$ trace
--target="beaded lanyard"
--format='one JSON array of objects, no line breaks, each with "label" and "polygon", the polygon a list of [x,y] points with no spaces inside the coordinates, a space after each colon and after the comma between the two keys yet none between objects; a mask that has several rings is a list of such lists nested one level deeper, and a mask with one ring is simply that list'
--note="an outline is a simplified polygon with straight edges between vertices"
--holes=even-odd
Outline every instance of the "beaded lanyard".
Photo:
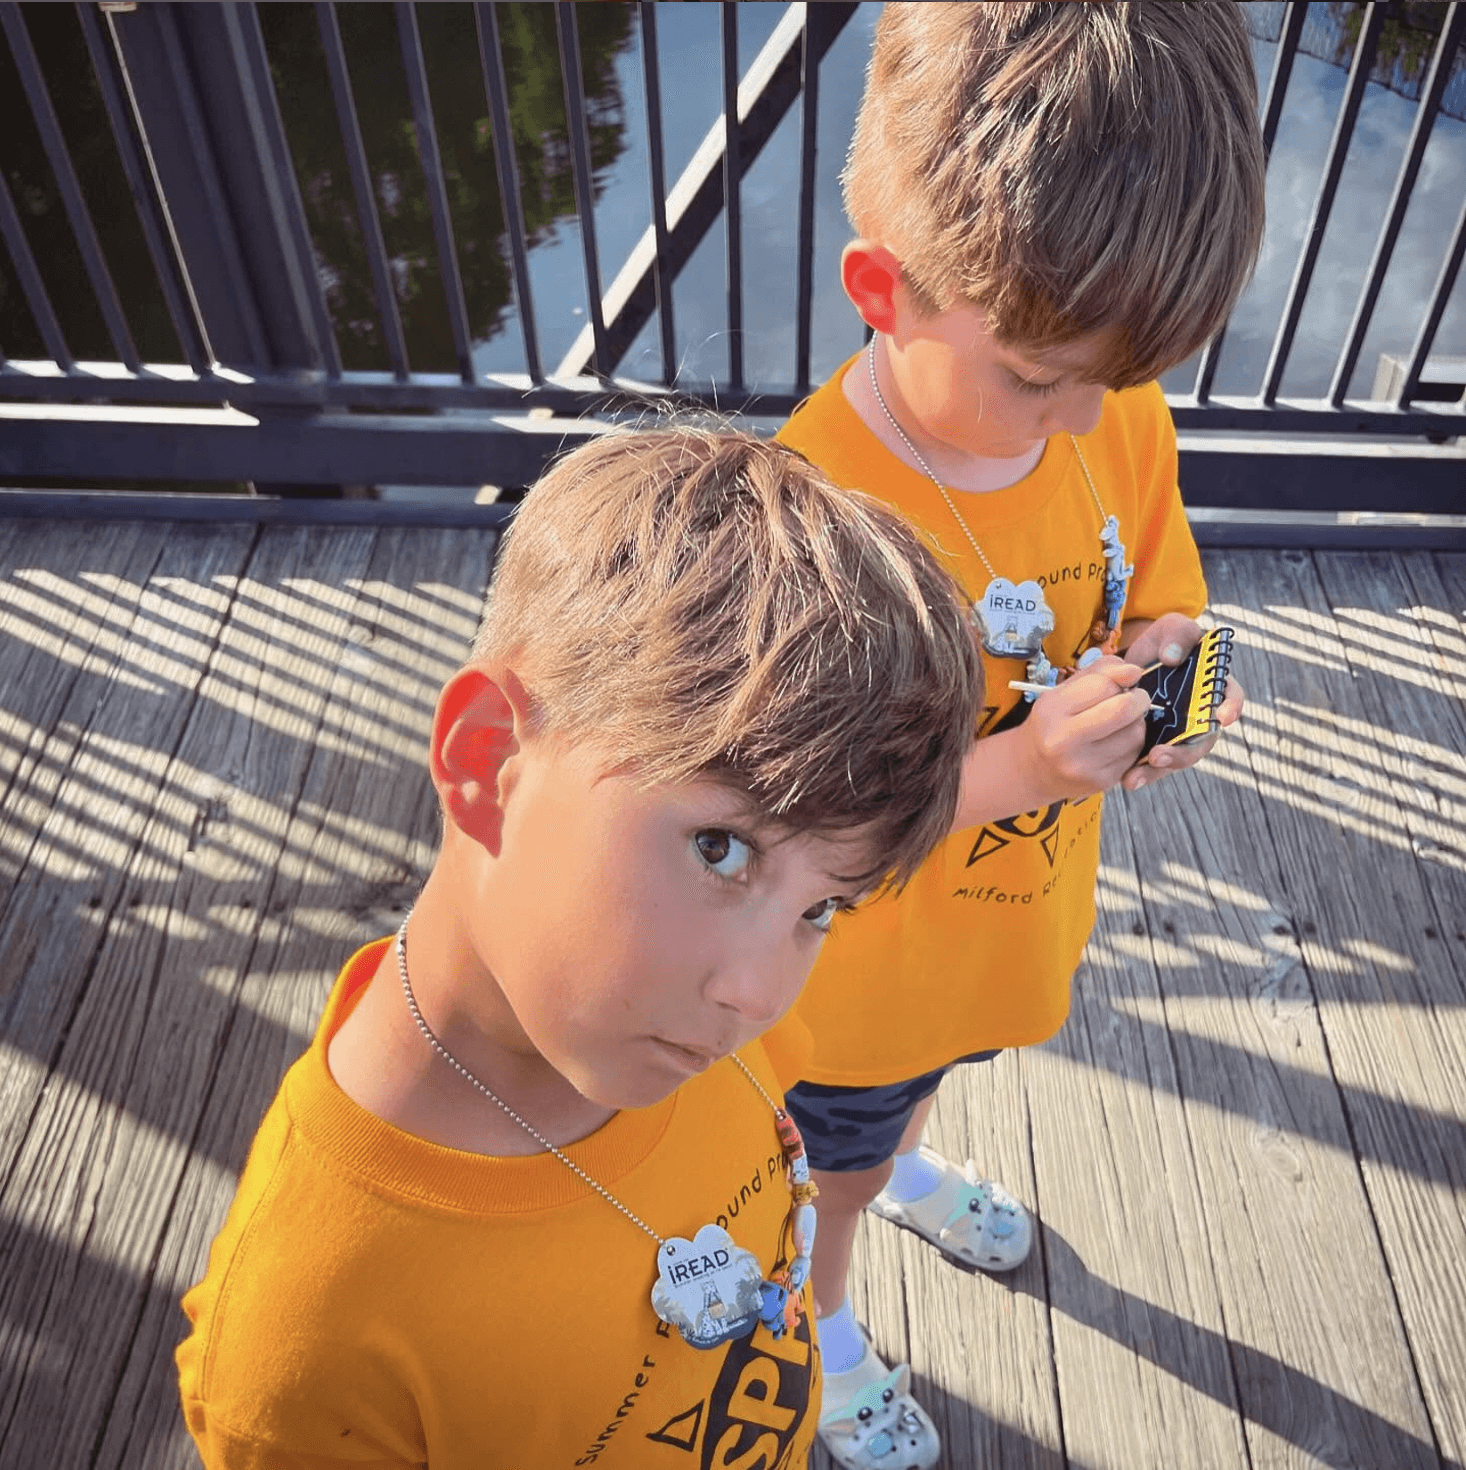
[{"label": "beaded lanyard", "polygon": [[[1055,628],[1055,619],[1037,582],[1030,579],[1016,585],[998,576],[942,481],[936,476],[890,410],[879,387],[875,362],[876,337],[872,337],[867,357],[870,384],[878,405],[918,466],[933,483],[991,579],[985,592],[973,605],[973,615],[984,649],[995,657],[1026,658],[1029,683],[1050,687],[1058,681],[1060,671],[1049,661],[1043,649],[1043,638]],[[1103,653],[1114,653],[1118,646],[1121,618],[1133,565],[1127,565],[1117,517],[1107,513],[1075,437],[1067,436],[1101,518],[1100,543],[1105,556],[1104,617],[1091,628],[1091,638]],[[1036,695],[1027,691],[1025,698],[1032,700]]]},{"label": "beaded lanyard", "polygon": [[735,1244],[726,1229],[712,1222],[699,1228],[691,1239],[675,1236],[665,1239],[491,1090],[450,1053],[423,1019],[410,983],[406,955],[406,917],[394,939],[398,970],[410,1014],[429,1045],[480,1093],[490,1100],[555,1158],[656,1242],[658,1274],[650,1298],[660,1319],[678,1328],[685,1340],[698,1349],[712,1349],[733,1338],[748,1336],[760,1322],[777,1338],[794,1325],[799,1313],[799,1293],[807,1279],[817,1223],[812,1201],[819,1191],[812,1181],[802,1139],[794,1120],[780,1108],[737,1053],[730,1056],[774,1113],[776,1130],[789,1172],[792,1201],[785,1227],[795,1254],[767,1278],[753,1253]]}]

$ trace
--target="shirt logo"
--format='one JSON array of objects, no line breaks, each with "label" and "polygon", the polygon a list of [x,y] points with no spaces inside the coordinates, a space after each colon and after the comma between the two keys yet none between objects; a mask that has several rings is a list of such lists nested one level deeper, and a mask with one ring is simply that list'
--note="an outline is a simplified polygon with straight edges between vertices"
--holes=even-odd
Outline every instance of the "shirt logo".
[{"label": "shirt logo", "polygon": [[1066,803],[1060,800],[1043,809],[985,824],[979,831],[965,865],[969,867],[1003,849],[1016,840],[1037,840],[1051,869],[1054,865],[1058,846],[1060,815]]}]

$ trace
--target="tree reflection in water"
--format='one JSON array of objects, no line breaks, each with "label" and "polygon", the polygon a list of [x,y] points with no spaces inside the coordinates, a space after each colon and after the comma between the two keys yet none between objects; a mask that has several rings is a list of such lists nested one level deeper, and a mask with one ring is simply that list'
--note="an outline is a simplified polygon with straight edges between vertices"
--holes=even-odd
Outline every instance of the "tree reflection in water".
[{"label": "tree reflection in water", "polygon": [[[257,9],[344,368],[390,368],[313,5],[281,2]],[[417,371],[453,371],[455,356],[393,9],[385,4],[336,7],[411,365]],[[472,5],[440,2],[416,8],[471,333],[480,342],[502,331],[515,312],[489,118]],[[144,362],[183,360],[135,213],[74,12],[69,5],[25,5],[22,12],[132,332]],[[526,3],[497,6],[523,212],[531,246],[576,214],[553,6]],[[114,355],[8,48],[0,43],[0,162],[67,343],[79,359],[110,359]],[[625,148],[625,114],[614,59],[631,43],[633,12],[626,4],[576,6],[592,167],[597,186]],[[8,257],[0,247],[0,348],[15,359],[48,357]]]},{"label": "tree reflection in water", "polygon": [[[337,10],[411,363],[416,371],[453,371],[456,360],[392,7],[360,4]],[[258,9],[345,368],[386,369],[389,363],[312,6],[276,3]],[[472,6],[433,3],[416,9],[472,337],[482,342],[501,330],[515,312],[503,218]],[[549,237],[557,222],[576,215],[553,6],[502,3],[497,10],[525,225],[531,246]],[[601,177],[625,149],[625,116],[614,60],[631,41],[632,9],[623,5],[576,6],[593,176]]]}]

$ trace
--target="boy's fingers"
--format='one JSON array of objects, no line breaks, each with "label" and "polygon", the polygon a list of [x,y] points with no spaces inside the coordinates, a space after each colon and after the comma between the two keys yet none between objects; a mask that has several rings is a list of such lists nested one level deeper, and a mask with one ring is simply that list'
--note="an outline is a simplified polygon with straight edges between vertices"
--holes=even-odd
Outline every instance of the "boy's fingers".
[{"label": "boy's fingers", "polygon": [[1192,745],[1154,748],[1145,761],[1126,774],[1121,783],[1128,790],[1136,790],[1152,784],[1166,776],[1186,770],[1198,763],[1215,745],[1219,736],[1215,733]]},{"label": "boy's fingers", "polygon": [[1170,665],[1180,664],[1202,636],[1201,625],[1181,614],[1165,614],[1144,630],[1126,650],[1125,659],[1144,668],[1158,662]]},{"label": "boy's fingers", "polygon": [[1234,723],[1240,717],[1244,704],[1244,693],[1242,687],[1235,679],[1229,676],[1226,683],[1223,703],[1216,709],[1216,718],[1221,725],[1228,726]]},{"label": "boy's fingers", "polygon": [[1167,748],[1166,752],[1169,757],[1166,768],[1170,770],[1183,770],[1195,765],[1214,747],[1219,737],[1214,733],[1202,740],[1192,744]]},{"label": "boy's fingers", "polygon": [[1080,674],[1060,684],[1046,697],[1053,698],[1055,694],[1061,694],[1068,713],[1075,716],[1113,698],[1117,692],[1128,691],[1139,677],[1141,670],[1118,659],[1099,661]]},{"label": "boy's fingers", "polygon": [[1094,705],[1084,712],[1090,732],[1098,739],[1143,722],[1150,708],[1151,696],[1147,691],[1139,689],[1125,689]]},{"label": "boy's fingers", "polygon": [[1128,686],[1141,676],[1142,668],[1121,657],[1114,655],[1106,655],[1087,666],[1079,677],[1095,676],[1104,677],[1112,683]]}]

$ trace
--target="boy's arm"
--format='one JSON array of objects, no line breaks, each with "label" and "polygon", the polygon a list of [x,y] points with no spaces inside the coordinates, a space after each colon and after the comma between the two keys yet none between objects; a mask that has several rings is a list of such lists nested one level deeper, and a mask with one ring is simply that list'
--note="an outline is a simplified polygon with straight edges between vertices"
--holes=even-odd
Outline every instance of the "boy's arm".
[{"label": "boy's arm", "polygon": [[1134,766],[1143,740],[1148,696],[1131,688],[1140,673],[1140,666],[1113,658],[1104,658],[1039,697],[1024,724],[978,741],[966,759],[953,831],[1044,807],[1059,800],[1081,798],[1109,788]]},{"label": "boy's arm", "polygon": [[[966,759],[953,831],[1043,807],[1062,799],[1079,799],[1119,785],[1133,791],[1195,764],[1215,745],[1216,734],[1192,746],[1153,749],[1144,763],[1136,765],[1148,704],[1141,693],[1130,688],[1142,669],[1157,661],[1179,664],[1202,635],[1200,624],[1180,613],[1168,613],[1156,619],[1127,621],[1124,626],[1125,660],[1103,659],[1039,697],[1024,724],[977,742]],[[1222,727],[1236,722],[1246,698],[1240,684],[1229,676],[1225,699],[1215,714]]]}]

